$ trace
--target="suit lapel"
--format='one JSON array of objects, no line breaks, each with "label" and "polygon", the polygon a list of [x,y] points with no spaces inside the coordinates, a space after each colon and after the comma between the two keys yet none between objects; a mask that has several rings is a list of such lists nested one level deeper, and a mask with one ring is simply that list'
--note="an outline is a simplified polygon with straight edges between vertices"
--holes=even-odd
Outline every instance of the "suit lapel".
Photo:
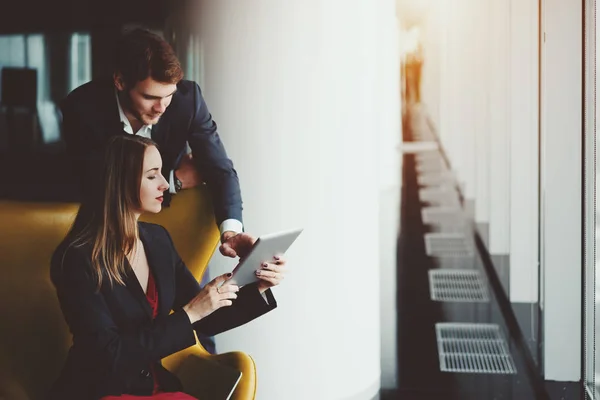
[{"label": "suit lapel", "polygon": [[107,137],[122,132],[124,133],[123,129],[123,125],[120,119],[116,97],[114,84],[113,84],[112,80],[106,80],[101,84],[97,94],[98,101],[96,102],[98,109],[98,126],[102,126],[106,127],[106,132]]},{"label": "suit lapel", "polygon": [[168,121],[168,116],[166,119],[164,114],[160,119],[158,123],[152,126],[151,135],[152,138],[161,148],[166,146],[165,145],[168,141],[170,130],[170,125]]}]

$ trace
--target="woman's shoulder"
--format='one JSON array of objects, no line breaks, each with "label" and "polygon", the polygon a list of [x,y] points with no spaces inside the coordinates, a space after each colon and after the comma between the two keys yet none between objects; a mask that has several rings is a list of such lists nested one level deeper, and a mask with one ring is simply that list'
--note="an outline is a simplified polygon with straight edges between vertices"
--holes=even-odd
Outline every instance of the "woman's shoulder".
[{"label": "woman's shoulder", "polygon": [[66,274],[72,274],[73,272],[82,273],[87,275],[91,272],[90,261],[91,263],[92,247],[88,244],[76,244],[68,240],[63,240],[55,250],[52,256],[50,270],[52,280],[56,282],[57,278]]},{"label": "woman's shoulder", "polygon": [[162,246],[166,246],[174,250],[176,250],[171,236],[167,229],[161,225],[152,223],[143,222],[139,222],[140,236],[148,242],[152,242],[157,245]]},{"label": "woman's shoulder", "polygon": [[153,238],[163,238],[168,235],[167,230],[161,225],[153,223],[139,221],[138,224],[141,234],[149,235]]},{"label": "woman's shoulder", "polygon": [[78,244],[70,240],[65,239],[60,243],[54,251],[52,257],[52,265],[61,260],[67,259],[72,260],[72,259],[91,258],[92,246],[88,244]]}]

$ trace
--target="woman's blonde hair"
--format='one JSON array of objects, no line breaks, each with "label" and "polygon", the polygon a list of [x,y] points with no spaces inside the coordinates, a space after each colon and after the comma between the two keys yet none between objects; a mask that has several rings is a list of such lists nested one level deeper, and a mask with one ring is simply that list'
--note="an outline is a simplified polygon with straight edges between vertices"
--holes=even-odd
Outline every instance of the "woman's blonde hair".
[{"label": "woman's blonde hair", "polygon": [[92,191],[83,200],[73,224],[66,238],[69,246],[80,247],[86,245],[92,246],[92,257],[91,262],[94,274],[97,279],[97,290],[101,288],[104,278],[108,278],[111,286],[116,282],[124,286],[126,256],[135,251],[139,235],[135,212],[140,209],[140,189],[145,151],[150,146],[158,146],[152,140],[139,136],[122,134],[110,138],[107,144],[102,176],[99,182],[91,182]]}]

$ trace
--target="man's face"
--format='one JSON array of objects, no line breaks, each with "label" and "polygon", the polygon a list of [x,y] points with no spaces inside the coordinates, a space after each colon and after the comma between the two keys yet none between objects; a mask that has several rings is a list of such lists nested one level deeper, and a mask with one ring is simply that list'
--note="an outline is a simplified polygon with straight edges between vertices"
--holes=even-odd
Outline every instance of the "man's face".
[{"label": "man's face", "polygon": [[158,82],[149,77],[144,80],[137,82],[135,86],[131,88],[126,86],[118,79],[115,80],[115,84],[120,93],[120,100],[125,112],[130,114],[145,125],[152,125],[156,124],[169,105],[177,88],[175,84]]}]

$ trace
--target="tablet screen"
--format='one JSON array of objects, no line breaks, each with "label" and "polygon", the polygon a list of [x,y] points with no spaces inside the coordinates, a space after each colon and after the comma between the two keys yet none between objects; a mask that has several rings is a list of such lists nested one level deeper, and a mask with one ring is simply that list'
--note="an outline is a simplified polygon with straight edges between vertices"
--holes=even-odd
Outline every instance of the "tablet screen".
[{"label": "tablet screen", "polygon": [[263,262],[272,262],[274,256],[284,254],[304,229],[294,229],[260,236],[255,243],[247,256],[237,265],[233,271],[233,276],[226,283],[242,286],[258,281],[258,277],[256,276],[255,272],[260,269]]}]

